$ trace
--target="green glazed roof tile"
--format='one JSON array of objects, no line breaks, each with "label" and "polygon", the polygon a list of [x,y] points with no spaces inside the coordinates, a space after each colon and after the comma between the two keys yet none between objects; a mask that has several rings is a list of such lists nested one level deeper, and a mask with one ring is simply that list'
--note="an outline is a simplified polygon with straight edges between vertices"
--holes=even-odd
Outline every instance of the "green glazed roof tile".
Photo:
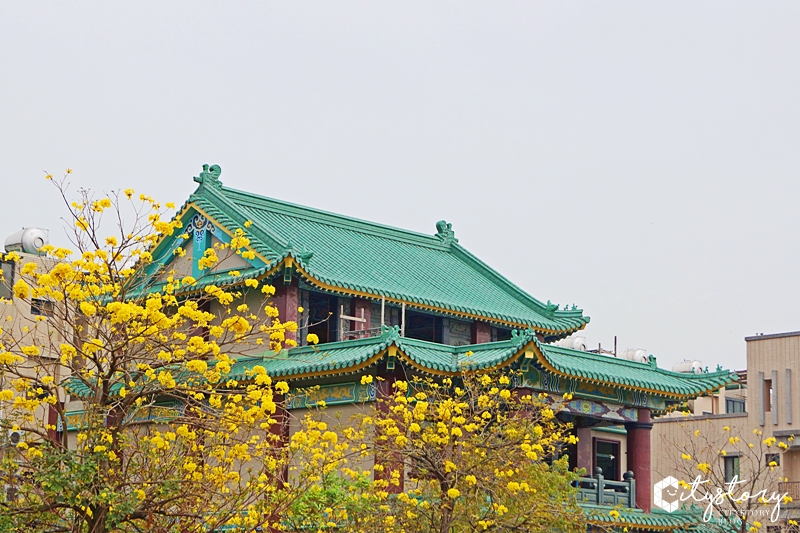
[{"label": "green glazed roof tile", "polygon": [[502,323],[535,328],[562,336],[581,328],[590,321],[579,309],[559,310],[532,297],[471,254],[454,240],[438,235],[426,235],[351,218],[284,202],[225,187],[214,181],[214,185],[202,184],[187,201],[227,227],[236,229],[249,219],[254,223],[248,230],[252,247],[275,264],[290,254],[311,280],[338,289],[368,294],[376,298],[383,296],[401,301],[474,316]]},{"label": "green glazed roof tile", "polygon": [[613,508],[619,513],[619,517],[613,517],[609,514],[612,508],[605,506],[600,506],[588,504],[581,504],[590,523],[606,526],[627,527],[635,527],[639,530],[689,532],[702,533],[706,531],[725,532],[733,533],[736,529],[728,524],[721,524],[716,520],[709,524],[703,521],[703,509],[698,507],[683,508],[670,513],[659,509],[653,509],[649,514],[637,509],[629,509]]},{"label": "green glazed roof tile", "polygon": [[[244,281],[260,277],[269,271],[270,267],[263,267],[261,268],[255,268],[235,269],[240,273],[237,275],[232,275],[228,271],[210,274],[205,275],[190,285],[184,285],[175,291],[184,294],[202,290],[207,286],[214,285],[220,288],[228,287],[243,284]],[[125,296],[130,299],[142,297],[146,294],[162,290],[167,284],[167,282],[143,286],[130,291]]]},{"label": "green glazed roof tile", "polygon": [[737,373],[726,370],[697,374],[673,372],[656,367],[655,358],[651,356],[650,363],[642,363],[614,357],[569,349],[535,341],[540,354],[540,361],[546,368],[553,369],[560,374],[593,381],[607,383],[629,388],[664,392],[676,396],[696,396],[722,387],[738,379]]},{"label": "green glazed roof tile", "polygon": [[[586,352],[567,349],[539,342],[532,331],[514,332],[510,340],[463,346],[451,346],[399,336],[398,327],[388,328],[378,337],[342,341],[285,350],[279,353],[267,352],[259,356],[241,358],[236,361],[228,377],[237,380],[244,380],[255,365],[262,365],[273,378],[294,378],[357,372],[386,356],[386,351],[392,346],[396,347],[398,357],[407,360],[420,371],[435,374],[457,374],[464,370],[478,371],[492,369],[512,362],[530,348],[538,358],[538,362],[546,371],[578,379],[586,379],[613,386],[649,391],[658,395],[682,398],[691,398],[721,388],[737,379],[736,373],[724,370],[712,373],[696,374],[677,373],[658,368],[653,357],[649,363],[642,363]],[[80,380],[72,378],[64,384],[73,395],[84,396],[90,391]]]}]

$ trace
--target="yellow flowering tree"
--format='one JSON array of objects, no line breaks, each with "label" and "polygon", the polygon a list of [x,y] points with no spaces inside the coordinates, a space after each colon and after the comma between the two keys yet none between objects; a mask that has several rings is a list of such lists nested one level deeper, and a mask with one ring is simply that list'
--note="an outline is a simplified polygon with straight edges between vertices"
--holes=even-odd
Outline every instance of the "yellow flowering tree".
[{"label": "yellow flowering tree", "polygon": [[[566,457],[558,458],[563,445],[574,440],[569,434],[569,426],[556,420],[552,400],[513,389],[513,374],[477,374],[465,372],[458,379],[397,381],[378,385],[391,391],[371,412],[360,418],[359,426],[365,434],[374,434],[363,446],[365,455],[375,459],[374,480],[370,490],[359,484],[362,474],[357,471],[344,471],[350,498],[340,498],[340,507],[332,504],[325,509],[329,522],[344,531],[393,533],[471,531],[586,531],[586,517],[576,503],[571,485],[576,476],[569,471]],[[360,513],[352,505],[366,499],[373,504],[368,513]]]},{"label": "yellow flowering tree", "polygon": [[[319,482],[320,473],[339,467],[347,451],[347,436],[335,444],[317,427],[304,427],[302,444],[282,446],[285,418],[277,398],[288,390],[286,383],[273,383],[262,366],[233,377],[237,356],[292,344],[284,332],[296,329],[295,323],[281,323],[268,297],[274,289],[250,279],[243,288],[182,276],[156,264],[152,254],[160,240],[183,232],[179,220],[166,217],[171,204],[162,206],[150,197],[127,191],[98,198],[83,189],[75,202],[68,201],[72,249],[43,246],[40,258],[10,253],[3,258],[14,265],[13,300],[2,303],[5,318],[0,334],[0,428],[4,437],[14,431],[20,441],[3,439],[1,477],[8,490],[0,496],[0,530],[93,532],[122,531],[188,532],[216,530],[224,526],[273,527],[298,498]],[[246,229],[239,229],[229,244],[209,249],[199,264],[206,277],[230,256],[250,254]],[[54,183],[66,201],[66,181]]]},{"label": "yellow flowering tree", "polygon": [[[793,499],[781,489],[780,482],[785,480],[780,475],[781,457],[795,438],[791,436],[779,440],[774,437],[764,437],[761,430],[736,425],[734,419],[724,426],[725,420],[702,419],[677,423],[681,429],[662,436],[670,449],[675,450],[671,463],[675,465],[675,472],[660,473],[679,477],[677,496],[682,505],[694,505],[704,508],[705,527],[710,530],[747,532],[754,533],[783,522],[781,509]],[[718,489],[723,496],[717,496]]]}]

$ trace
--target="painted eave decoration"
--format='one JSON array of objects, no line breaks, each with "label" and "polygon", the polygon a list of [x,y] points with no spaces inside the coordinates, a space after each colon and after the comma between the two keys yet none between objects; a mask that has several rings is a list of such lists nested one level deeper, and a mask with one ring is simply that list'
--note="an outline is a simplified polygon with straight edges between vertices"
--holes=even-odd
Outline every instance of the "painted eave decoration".
[{"label": "painted eave decoration", "polygon": [[[270,277],[287,268],[320,290],[395,304],[405,304],[410,307],[465,319],[481,320],[503,327],[535,330],[550,340],[564,337],[585,327],[589,320],[577,306],[559,308],[557,304],[544,303],[531,296],[477,258],[460,245],[450,224],[439,220],[436,234],[427,235],[369,222],[273,199],[223,186],[220,180],[221,168],[205,165],[204,170],[195,180],[200,184],[176,215],[188,224],[193,214],[203,216],[223,238],[249,221],[253,224],[245,230],[258,260],[253,269],[240,272],[243,277]],[[153,256],[167,262],[173,249],[181,244],[176,236],[163,239],[155,248]]]}]

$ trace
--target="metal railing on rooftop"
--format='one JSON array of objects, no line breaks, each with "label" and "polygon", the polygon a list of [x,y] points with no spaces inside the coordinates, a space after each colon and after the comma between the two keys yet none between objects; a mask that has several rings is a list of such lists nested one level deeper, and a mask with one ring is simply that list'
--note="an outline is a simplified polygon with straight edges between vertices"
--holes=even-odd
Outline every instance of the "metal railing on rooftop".
[{"label": "metal railing on rooftop", "polygon": [[375,337],[382,335],[382,330],[381,326],[376,328],[365,329],[359,330],[352,330],[341,333],[341,340],[362,339],[362,338]]}]

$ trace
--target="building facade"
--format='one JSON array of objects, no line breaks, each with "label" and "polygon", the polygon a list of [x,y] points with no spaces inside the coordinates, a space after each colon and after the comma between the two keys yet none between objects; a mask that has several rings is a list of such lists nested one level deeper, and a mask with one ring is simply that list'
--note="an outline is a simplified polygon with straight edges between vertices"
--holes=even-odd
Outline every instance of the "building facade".
[{"label": "building facade", "polygon": [[[571,394],[557,418],[573,424],[579,441],[569,452],[571,466],[586,471],[578,494],[589,515],[588,521],[604,525],[611,507],[622,509],[618,525],[644,530],[679,530],[697,521],[695,515],[652,511],[651,447],[653,419],[694,398],[714,392],[737,380],[736,374],[722,369],[698,374],[683,374],[660,369],[652,355],[647,362],[637,362],[557,346],[553,343],[583,329],[590,321],[576,305],[565,307],[535,299],[462,247],[451,225],[440,220],[430,236],[292,204],[223,186],[219,166],[207,166],[195,180],[200,185],[177,212],[186,234],[164,238],[153,250],[152,278],[144,290],[158,289],[168,275],[196,277],[191,290],[199,291],[208,285],[240,287],[254,310],[264,296],[258,291],[248,292],[246,281],[253,279],[273,284],[280,320],[298,323],[297,346],[277,354],[271,351],[254,352],[236,361],[229,378],[243,381],[254,366],[263,366],[272,377],[287,381],[292,389],[280,401],[287,412],[297,414],[321,401],[346,416],[360,406],[390,395],[392,382],[416,376],[442,378],[466,371],[517,370],[519,390],[548,394],[555,400]],[[249,260],[240,255],[221,262],[212,272],[204,273],[197,263],[214,244],[229,243],[239,228],[247,228]],[[80,385],[68,388],[68,424],[58,430],[70,432],[80,425]],[[297,428],[289,415],[277,430],[286,442]],[[320,339],[317,346],[304,346],[309,333]],[[367,384],[364,376],[380,377]],[[186,254],[172,253],[180,247]]]},{"label": "building facade", "polygon": [[800,414],[800,395],[795,382],[800,368],[800,331],[746,337],[747,369],[738,372],[738,381],[709,394],[689,402],[686,413],[673,413],[655,420],[653,432],[653,475],[659,477],[674,476],[681,471],[681,454],[692,447],[696,431],[703,435],[724,435],[727,439],[739,437],[748,449],[738,443],[725,442],[710,452],[708,461],[726,480],[736,474],[741,480],[756,475],[759,470],[766,472],[758,488],[789,495],[792,500],[782,505],[781,521],[770,526],[775,531],[787,528],[787,520],[800,518],[800,447],[793,437],[800,432],[797,427]]}]

